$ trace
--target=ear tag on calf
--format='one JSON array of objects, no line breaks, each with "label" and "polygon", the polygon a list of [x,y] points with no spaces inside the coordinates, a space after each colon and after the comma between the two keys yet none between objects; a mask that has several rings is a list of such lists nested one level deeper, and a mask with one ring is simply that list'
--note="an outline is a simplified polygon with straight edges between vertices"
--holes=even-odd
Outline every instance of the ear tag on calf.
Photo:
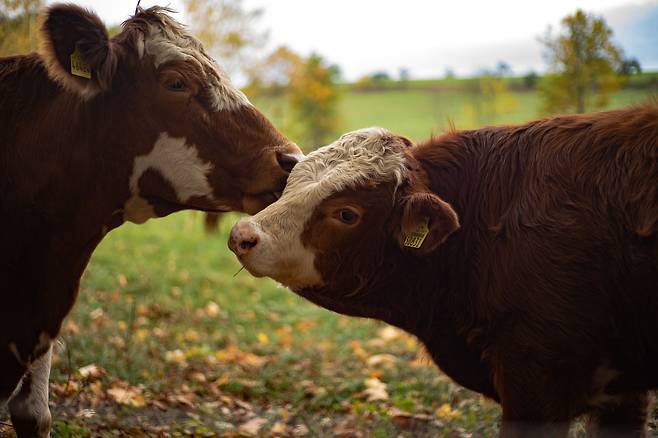
[{"label": "ear tag on calf", "polygon": [[89,79],[91,79],[91,70],[82,57],[80,53],[77,49],[70,55],[71,67],[71,72],[73,75]]},{"label": "ear tag on calf", "polygon": [[424,217],[423,219],[417,228],[406,236],[404,243],[404,246],[419,249],[429,232],[428,224],[429,222],[429,217]]}]

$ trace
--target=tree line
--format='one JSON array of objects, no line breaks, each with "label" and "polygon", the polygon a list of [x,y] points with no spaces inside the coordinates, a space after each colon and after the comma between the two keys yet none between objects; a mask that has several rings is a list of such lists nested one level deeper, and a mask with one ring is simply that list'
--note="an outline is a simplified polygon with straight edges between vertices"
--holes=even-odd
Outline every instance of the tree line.
[{"label": "tree line", "polygon": [[[301,144],[317,146],[333,138],[339,125],[340,69],[316,53],[304,56],[285,46],[275,48],[268,53],[264,53],[269,36],[259,23],[264,10],[247,8],[242,0],[184,0],[186,20],[191,30],[229,73],[246,79],[246,93],[251,96],[278,96],[284,100],[291,112],[291,124],[283,128]],[[547,113],[592,111],[606,106],[612,96],[625,82],[629,75],[642,71],[637,59],[625,57],[622,49],[612,41],[613,31],[601,17],[578,10],[563,19],[558,33],[549,28],[541,39],[548,68],[542,77],[532,72],[522,78],[521,86],[538,89],[543,101],[543,110]],[[0,56],[33,51],[37,46],[37,17],[44,0],[0,0]],[[516,104],[509,91],[510,66],[502,61],[493,69],[485,70],[465,84],[467,103],[477,115],[476,120],[491,120],[492,115],[513,109]],[[364,76],[351,85],[351,89],[364,92],[406,87],[409,81],[409,70],[402,68],[396,81],[385,72],[379,71]],[[119,32],[116,25],[110,32]],[[448,72],[447,79],[454,75]]]}]

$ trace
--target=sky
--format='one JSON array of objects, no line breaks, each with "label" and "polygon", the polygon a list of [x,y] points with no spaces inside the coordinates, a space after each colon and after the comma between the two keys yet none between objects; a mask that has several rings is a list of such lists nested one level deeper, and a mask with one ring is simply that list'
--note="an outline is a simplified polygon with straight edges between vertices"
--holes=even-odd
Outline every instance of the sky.
[{"label": "sky", "polygon": [[[413,78],[434,78],[443,76],[448,68],[461,76],[473,75],[484,69],[493,69],[500,60],[508,63],[515,74],[524,74],[531,70],[542,72],[546,67],[542,54],[542,46],[538,39],[544,35],[548,27],[559,30],[560,19],[579,8],[603,16],[613,31],[614,39],[624,50],[626,55],[637,57],[645,70],[658,70],[658,0],[558,0],[542,1],[520,0],[459,0],[455,1],[425,0],[244,0],[246,8],[263,8],[264,14],[256,24],[258,29],[269,29],[269,48],[285,45],[302,54],[319,53],[330,62],[339,66],[346,80],[352,80],[377,71],[385,71],[395,77],[401,68],[407,69]],[[72,0],[77,3],[95,10],[107,24],[119,23],[134,13],[136,0]],[[169,5],[180,12],[184,10],[182,0],[142,0],[142,6]],[[178,13],[178,21],[186,22],[184,15]]]}]

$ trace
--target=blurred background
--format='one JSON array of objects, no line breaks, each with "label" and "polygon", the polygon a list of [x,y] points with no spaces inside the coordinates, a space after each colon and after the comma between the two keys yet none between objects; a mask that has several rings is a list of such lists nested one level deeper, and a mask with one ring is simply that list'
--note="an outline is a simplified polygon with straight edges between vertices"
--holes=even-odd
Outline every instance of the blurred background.
[{"label": "blurred background", "polygon": [[[495,436],[500,412],[497,406],[455,385],[432,365],[414,339],[384,324],[338,316],[303,301],[270,280],[256,279],[243,271],[226,248],[226,236],[237,215],[205,221],[212,235],[205,233],[202,214],[185,212],[139,226],[127,224],[110,234],[98,248],[84,276],[74,313],[65,321],[51,379],[54,436],[414,436]],[[285,134],[309,151],[351,130],[377,124],[419,141],[453,126],[460,130],[491,124],[517,123],[552,114],[599,111],[658,99],[658,0],[463,1],[449,2],[367,0],[353,1],[175,0],[168,4],[249,97]],[[31,51],[38,47],[37,16],[44,0],[0,0],[0,56]],[[135,0],[76,1],[98,12],[113,35],[135,10]],[[571,436],[583,436],[583,422],[573,427]],[[11,427],[0,422],[0,435],[11,435]],[[650,425],[655,431],[655,408]],[[143,1],[145,9],[157,2]]]},{"label": "blurred background", "polygon": [[[377,124],[419,140],[440,132],[451,123],[461,129],[496,123],[515,123],[555,112],[588,112],[642,102],[658,90],[658,0],[560,0],[547,2],[499,1],[430,2],[410,0],[403,3],[372,0],[330,2],[283,0],[174,0],[168,4],[231,76],[285,133],[309,151],[346,131]],[[24,52],[37,47],[36,16],[44,0],[0,0],[0,55]],[[86,0],[77,2],[96,11],[114,34],[135,9],[136,0]],[[158,3],[150,0],[141,3],[144,8]]]}]

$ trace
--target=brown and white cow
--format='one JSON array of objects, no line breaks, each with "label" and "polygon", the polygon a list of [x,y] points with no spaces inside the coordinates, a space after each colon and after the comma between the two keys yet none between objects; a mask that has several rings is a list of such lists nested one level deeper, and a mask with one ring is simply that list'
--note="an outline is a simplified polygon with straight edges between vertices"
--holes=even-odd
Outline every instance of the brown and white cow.
[{"label": "brown and white cow", "polygon": [[107,232],[127,220],[138,223],[182,209],[256,212],[275,200],[301,153],[298,147],[282,136],[230,81],[197,41],[167,14],[167,9],[156,7],[141,11],[124,23],[122,32],[110,40],[99,17],[74,5],[55,5],[46,10],[41,28],[42,46],[39,53],[0,59],[0,301],[0,408],[9,400],[9,408],[18,436],[48,436],[50,420],[47,401],[51,345],[76,297],[79,280],[92,252]]},{"label": "brown and white cow", "polygon": [[448,133],[415,146],[406,139],[378,128],[355,131],[312,153],[292,171],[282,198],[253,217],[240,220],[232,230],[229,245],[252,275],[272,277],[313,302],[339,313],[383,320],[415,335],[424,343],[437,365],[458,383],[503,404],[502,436],[565,436],[570,420],[581,414],[590,414],[592,436],[643,436],[650,390],[658,386],[658,106],[649,106],[612,112],[546,119],[514,127],[498,127]]}]

